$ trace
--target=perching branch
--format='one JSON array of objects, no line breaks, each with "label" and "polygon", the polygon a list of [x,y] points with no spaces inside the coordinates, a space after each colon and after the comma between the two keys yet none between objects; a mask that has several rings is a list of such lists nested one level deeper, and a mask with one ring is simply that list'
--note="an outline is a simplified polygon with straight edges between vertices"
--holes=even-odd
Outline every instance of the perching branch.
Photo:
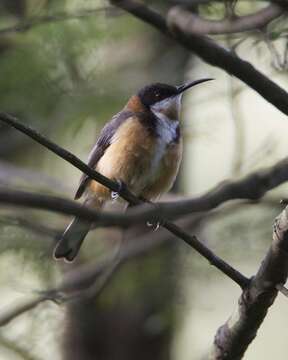
[{"label": "perching branch", "polygon": [[[153,204],[153,206],[146,204],[135,196],[125,187],[120,190],[119,195],[133,205],[142,205],[125,214],[113,213],[106,214],[83,207],[74,202],[57,197],[47,196],[40,194],[33,194],[20,191],[12,191],[12,193],[6,190],[1,192],[0,201],[7,203],[18,205],[36,207],[48,210],[58,211],[67,214],[81,216],[84,218],[98,222],[103,226],[126,226],[133,222],[141,222],[159,218],[159,214],[165,217],[174,217],[199,212],[212,210],[225,202],[238,199],[255,201],[264,196],[266,192],[275,188],[288,180],[288,158],[284,158],[273,166],[250,174],[240,180],[222,182],[213,189],[200,197],[184,200],[163,203]],[[113,191],[119,191],[119,185],[113,181],[107,178],[88,166],[73,154],[62,148],[31,128],[19,122],[16,118],[4,113],[0,113],[0,120],[22,132],[53,152],[86,174],[91,178],[99,182]]]},{"label": "perching branch", "polygon": [[[136,205],[143,203],[143,201],[139,199],[125,187],[119,189],[119,184],[110,180],[88,166],[73,154],[49,140],[39,133],[29,127],[22,124],[14,117],[4,113],[0,113],[0,120],[22,132],[70,163],[93,179],[97,181],[111,190],[118,192],[120,196],[131,204]],[[192,236],[186,233],[174,224],[161,218],[161,225],[177,237],[181,239],[198,252],[212,264],[238,284],[242,288],[247,287],[248,279],[227,263],[212,252],[211,250],[198,240],[196,236]],[[98,220],[105,221],[102,214],[95,212],[93,213],[94,218],[92,220],[92,213],[88,214],[89,209],[82,207],[82,211],[87,211],[87,216],[91,216],[91,220],[97,221]],[[11,193],[6,195],[2,194],[10,204],[15,203]],[[19,199],[22,195],[22,202],[27,193],[19,192]],[[39,201],[39,199],[35,198],[30,201]],[[59,206],[63,203],[58,201]],[[48,203],[52,199],[47,199]],[[56,202],[58,198],[54,198]]]},{"label": "perching branch", "polygon": [[[2,191],[0,198],[4,203],[15,204],[53,210],[79,216],[91,220],[103,226],[114,225],[123,226],[131,224],[131,220],[136,220],[140,221],[152,219],[161,220],[161,225],[173,234],[181,239],[196,250],[212,264],[238,284],[241,288],[245,288],[249,282],[248,279],[227,263],[217,256],[194,236],[188,234],[174,224],[163,219],[164,215],[169,213],[175,215],[192,212],[191,209],[194,203],[195,211],[208,210],[220,205],[222,202],[237,198],[259,199],[266,191],[271,189],[287,179],[287,159],[282,163],[277,164],[272,168],[276,175],[270,178],[268,170],[258,173],[254,173],[243,180],[238,182],[231,182],[220,186],[204,196],[201,201],[197,203],[195,199],[185,200],[181,202],[181,207],[176,207],[175,203],[158,205],[153,209],[139,209],[135,208],[128,215],[98,212],[60,198],[22,192]],[[0,114],[0,120],[14,127],[29,136],[61,157],[69,162],[92,178],[114,191],[118,191],[120,195],[127,201],[135,205],[144,203],[136,197],[126,188],[119,191],[118,186],[118,184],[100,174],[85,164],[76,156],[52,142],[34,130],[20,123],[17,119],[5,114]],[[246,191],[240,185],[246,182]]]},{"label": "perching branch", "polygon": [[147,23],[193,52],[210,65],[218,67],[230,74],[235,76],[257,92],[265,99],[285,114],[288,115],[288,95],[286,91],[256,69],[248,62],[241,59],[233,53],[220,46],[210,38],[193,34],[187,32],[186,25],[182,23],[182,18],[178,16],[178,12],[171,9],[166,18],[157,12],[147,7],[143,4],[135,0],[109,0],[112,4],[128,12],[139,19]]},{"label": "perching branch", "polygon": [[[204,195],[195,198],[160,204],[156,205],[160,207],[162,213],[166,216],[177,216],[184,215],[195,212],[208,211],[213,209],[228,201],[240,199],[245,200],[257,201],[263,197],[267,192],[288,181],[288,158],[284,158],[272,166],[254,172],[239,180],[227,180],[222,182]],[[139,207],[136,211],[141,211]],[[152,210],[150,214],[152,215]]]},{"label": "perching branch", "polygon": [[207,20],[192,12],[187,10],[183,7],[179,6],[173,7],[173,17],[178,19],[177,22],[181,22],[187,34],[196,34],[200,35],[211,34],[229,34],[254,30],[262,28],[269,24],[270,22],[283,14],[283,9],[279,6],[275,4],[271,4],[255,13],[248,15],[232,18],[233,19],[228,18],[221,20]]},{"label": "perching branch", "polygon": [[288,157],[268,168],[257,171],[248,175],[240,180],[224,181],[208,192],[198,197],[170,202],[153,204],[143,204],[125,212],[127,213],[97,211],[83,206],[74,201],[54,196],[8,189],[0,190],[0,203],[41,209],[71,215],[78,216],[88,220],[91,220],[104,227],[111,226],[127,227],[132,223],[142,223],[151,220],[156,221],[163,217],[169,218],[173,218],[195,213],[210,211],[231,200],[247,200],[256,201],[260,199],[269,191],[284,183],[288,180]]},{"label": "perching branch", "polygon": [[[190,199],[172,203],[148,205],[136,208],[126,214],[110,213],[98,212],[94,210],[81,206],[74,202],[57,197],[47,196],[39,194],[5,190],[0,193],[0,201],[11,204],[34,207],[61,212],[72,215],[76,215],[93,221],[102,226],[126,226],[137,221],[141,222],[153,219],[158,220],[161,213],[161,218],[167,216],[177,216],[190,213],[210,210],[229,200],[236,199],[244,199],[257,200],[263,196],[267,191],[272,189],[279,185],[288,179],[288,160],[284,159],[272,167],[262,171],[256,172],[239,181],[222,183],[214,189],[201,197],[194,199]],[[114,191],[118,191],[118,184],[105,177],[89,167],[74,155],[65,150],[30,128],[20,123],[17,119],[5,114],[0,114],[0,119],[19,130],[23,132],[61,157],[69,162],[92,178]],[[247,279],[217,256],[194,236],[190,236],[175,225],[163,220],[161,225],[191,246],[210,262],[227,275],[243,288],[247,285]],[[119,193],[124,199],[133,204],[139,204],[143,202],[129,192],[129,190],[125,188]]]},{"label": "perching branch", "polygon": [[37,131],[28,126],[23,124],[11,115],[4,113],[0,113],[0,121],[1,121],[25,134],[60,157],[68,162],[86,174],[92,179],[97,181],[111,190],[115,192],[119,192],[119,194],[122,197],[127,201],[135,205],[141,204],[143,201],[140,200],[131,193],[130,193],[128,189],[124,188],[120,191],[119,190],[119,184],[107,178],[88,166],[72,153],[62,148],[42,135]]},{"label": "perching branch", "polygon": [[225,324],[218,329],[211,354],[211,359],[216,360],[229,359],[237,360],[242,358],[249,345],[256,336],[257,332],[265,317],[269,308],[273,303],[278,293],[278,289],[285,284],[288,276],[288,208],[287,206],[276,219],[274,224],[272,244],[256,275],[252,279],[248,287],[243,292],[239,300],[237,309]]}]

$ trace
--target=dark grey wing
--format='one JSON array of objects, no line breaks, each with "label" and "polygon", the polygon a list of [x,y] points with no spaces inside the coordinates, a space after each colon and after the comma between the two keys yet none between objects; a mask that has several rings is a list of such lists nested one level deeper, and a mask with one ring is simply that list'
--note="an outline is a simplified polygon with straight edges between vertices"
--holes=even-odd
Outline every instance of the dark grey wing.
[{"label": "dark grey wing", "polygon": [[[108,147],[110,146],[112,138],[117,130],[121,125],[126,120],[134,114],[129,111],[124,110],[117,114],[104,126],[96,143],[89,155],[88,160],[88,166],[95,168],[98,162],[105,152]],[[79,199],[85,191],[86,187],[90,180],[90,179],[85,173],[81,177],[79,186],[74,198]]]}]

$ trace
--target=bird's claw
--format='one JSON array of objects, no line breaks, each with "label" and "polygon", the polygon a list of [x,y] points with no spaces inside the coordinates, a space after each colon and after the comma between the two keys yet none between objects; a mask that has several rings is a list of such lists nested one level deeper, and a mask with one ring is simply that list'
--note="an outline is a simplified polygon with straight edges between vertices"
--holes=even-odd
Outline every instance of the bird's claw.
[{"label": "bird's claw", "polygon": [[116,191],[112,191],[111,194],[112,201],[116,201],[119,197],[121,193],[126,187],[125,183],[121,180],[116,180],[116,181],[118,185],[118,190]]},{"label": "bird's claw", "polygon": [[112,191],[111,194],[112,201],[116,201],[119,197],[119,193],[117,192]]},{"label": "bird's claw", "polygon": [[153,222],[148,221],[147,220],[146,225],[152,229],[153,232],[154,230],[154,232],[158,230],[162,224],[162,221],[157,220],[159,221]]}]

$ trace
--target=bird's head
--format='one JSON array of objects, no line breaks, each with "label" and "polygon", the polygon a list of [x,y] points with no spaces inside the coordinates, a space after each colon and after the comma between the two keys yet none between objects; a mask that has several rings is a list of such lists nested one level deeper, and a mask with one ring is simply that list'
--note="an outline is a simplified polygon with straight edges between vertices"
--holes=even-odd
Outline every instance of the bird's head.
[{"label": "bird's head", "polygon": [[156,115],[161,114],[172,120],[178,120],[181,106],[181,99],[184,92],[192,87],[196,85],[213,79],[209,78],[205,78],[198,80],[189,82],[179,86],[174,86],[165,84],[157,83],[146,86],[141,89],[138,93],[138,97],[141,103],[145,109],[149,109],[151,111]]}]

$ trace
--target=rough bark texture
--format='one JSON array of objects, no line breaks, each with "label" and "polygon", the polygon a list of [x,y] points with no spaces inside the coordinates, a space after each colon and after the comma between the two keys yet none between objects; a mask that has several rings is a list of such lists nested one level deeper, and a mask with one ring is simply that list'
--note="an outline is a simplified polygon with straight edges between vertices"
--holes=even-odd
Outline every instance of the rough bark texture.
[{"label": "rough bark texture", "polygon": [[233,314],[224,325],[219,328],[215,337],[213,348],[210,355],[210,360],[226,360],[230,359],[237,360],[242,358],[249,345],[256,336],[258,330],[266,315],[269,308],[273,303],[278,293],[277,288],[285,283],[288,275],[288,209],[287,206],[275,221],[273,233],[273,240],[271,246],[256,275],[251,280],[250,284],[243,292],[238,302],[238,306]]}]

